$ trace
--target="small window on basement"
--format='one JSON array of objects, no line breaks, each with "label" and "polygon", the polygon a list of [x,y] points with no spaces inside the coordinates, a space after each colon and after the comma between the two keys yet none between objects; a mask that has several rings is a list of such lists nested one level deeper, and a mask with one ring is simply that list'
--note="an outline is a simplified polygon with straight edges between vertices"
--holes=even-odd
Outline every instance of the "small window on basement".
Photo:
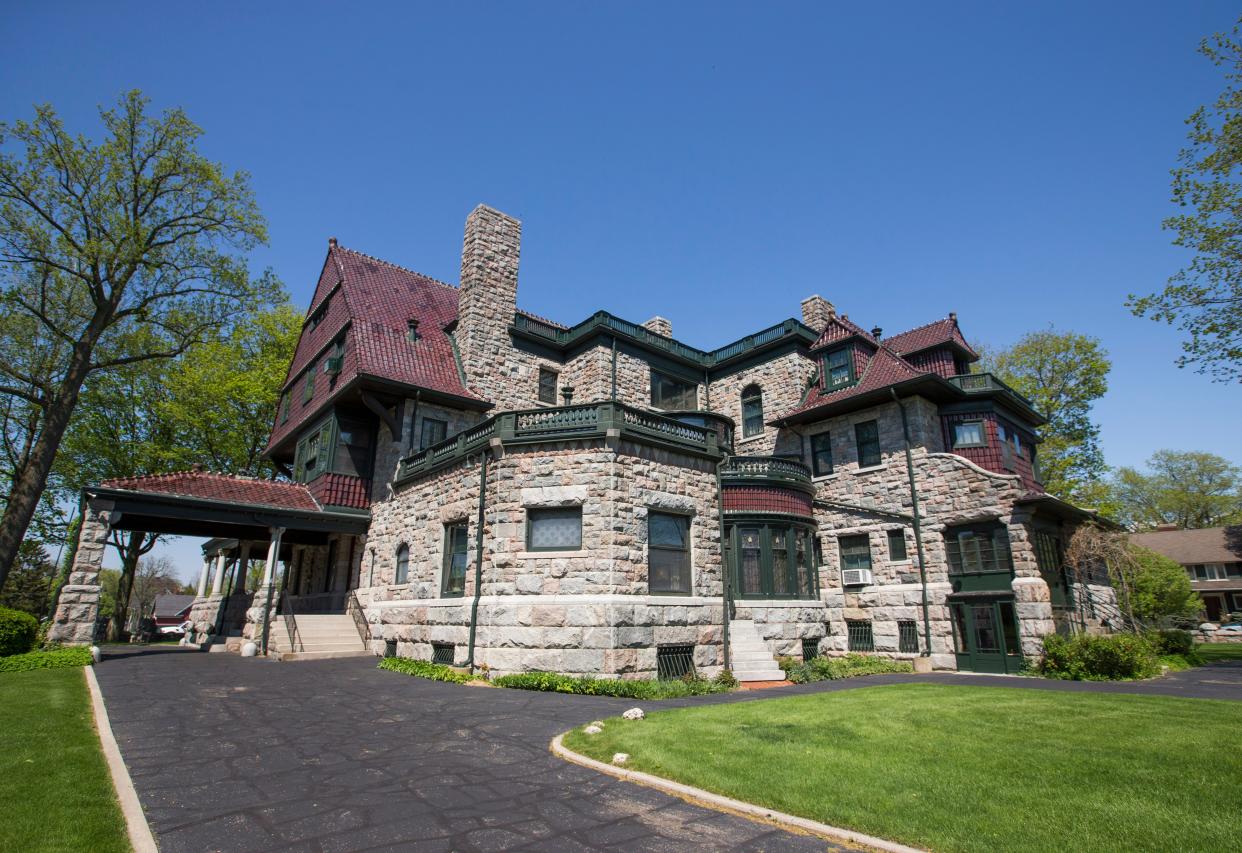
[{"label": "small window on basement", "polygon": [[841,348],[828,353],[825,357],[825,386],[829,390],[849,384],[853,379],[853,370],[850,350],[846,348]]},{"label": "small window on basement", "polygon": [[582,507],[559,508],[531,509],[527,511],[527,548],[531,551],[577,550],[581,548]]},{"label": "small window on basement", "polygon": [[860,468],[874,467],[880,465],[882,460],[877,421],[872,420],[856,424],[855,431],[858,453],[858,463]]},{"label": "small window on basement", "polygon": [[816,433],[810,437],[811,445],[813,475],[818,476],[825,476],[833,473],[833,460],[829,432]]},{"label": "small window on basement", "polygon": [[555,404],[557,400],[557,389],[558,373],[548,368],[540,368],[538,379],[538,400],[543,403]]},{"label": "small window on basement", "polygon": [[887,535],[890,561],[906,561],[908,557],[904,529],[888,530]]},{"label": "small window on basement", "polygon": [[680,679],[694,672],[694,645],[663,645],[657,647],[657,676],[659,680],[667,680]]},{"label": "small window on basement", "polygon": [[409,549],[407,544],[401,544],[398,548],[396,554],[396,566],[394,578],[394,584],[404,584],[408,582],[409,555]]},{"label": "small window on basement", "polygon": [[443,420],[428,418],[424,418],[422,422],[422,428],[420,444],[420,450],[442,442],[446,439],[447,427],[447,422]]},{"label": "small window on basement", "polygon": [[914,620],[898,620],[899,644],[899,652],[904,653],[916,653],[919,651],[917,627]]},{"label": "small window on basement", "polygon": [[847,630],[848,650],[856,652],[874,652],[874,644],[872,622],[863,620],[846,620]]},{"label": "small window on basement", "polygon": [[691,590],[691,569],[689,539],[690,519],[685,516],[651,511],[648,515],[648,545],[649,591],[654,594],[659,593],[689,594]]},{"label": "small window on basement", "polygon": [[762,392],[758,385],[751,385],[742,391],[742,406],[743,436],[748,437],[761,434],[764,428],[763,417]]},{"label": "small window on basement", "polygon": [[442,595],[446,597],[464,595],[464,590],[468,556],[467,526],[464,522],[445,525],[444,548],[444,561],[442,577]]},{"label": "small window on basement", "polygon": [[455,663],[455,645],[444,643],[432,643],[432,663],[451,666]]},{"label": "small window on basement", "polygon": [[697,384],[686,382],[654,370],[651,373],[651,405],[657,408],[671,410],[697,410]]},{"label": "small window on basement", "polygon": [[972,447],[986,447],[986,440],[983,421],[978,420],[958,422],[954,425],[953,448]]},{"label": "small window on basement", "polygon": [[819,638],[809,638],[801,640],[803,659],[805,661],[809,661],[819,656],[818,653]]}]

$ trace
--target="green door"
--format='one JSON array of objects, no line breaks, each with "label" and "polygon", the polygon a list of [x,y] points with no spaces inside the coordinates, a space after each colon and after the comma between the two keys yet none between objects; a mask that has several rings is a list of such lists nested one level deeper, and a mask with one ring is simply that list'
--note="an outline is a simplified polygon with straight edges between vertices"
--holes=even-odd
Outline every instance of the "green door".
[{"label": "green door", "polygon": [[1012,598],[979,598],[950,602],[957,665],[959,670],[994,673],[1017,673],[1022,667],[1021,649],[1018,637],[1018,626]]}]

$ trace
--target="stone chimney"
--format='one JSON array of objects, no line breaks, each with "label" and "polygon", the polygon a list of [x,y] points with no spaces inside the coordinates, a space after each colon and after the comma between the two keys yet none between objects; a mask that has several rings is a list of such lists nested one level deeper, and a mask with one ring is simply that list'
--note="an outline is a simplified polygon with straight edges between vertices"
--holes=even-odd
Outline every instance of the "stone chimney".
[{"label": "stone chimney", "polygon": [[833,304],[818,295],[812,295],[801,301],[802,322],[806,325],[818,332],[824,329],[835,312]]},{"label": "stone chimney", "polygon": [[499,368],[509,345],[508,327],[513,323],[516,306],[521,229],[519,221],[485,205],[478,205],[466,219],[462,256],[457,328],[455,335],[468,386],[494,402],[502,403],[505,389],[494,386],[503,373]]},{"label": "stone chimney", "polygon": [[671,321],[665,318],[659,316],[655,316],[643,323],[642,326],[652,332],[667,337],[672,337]]}]

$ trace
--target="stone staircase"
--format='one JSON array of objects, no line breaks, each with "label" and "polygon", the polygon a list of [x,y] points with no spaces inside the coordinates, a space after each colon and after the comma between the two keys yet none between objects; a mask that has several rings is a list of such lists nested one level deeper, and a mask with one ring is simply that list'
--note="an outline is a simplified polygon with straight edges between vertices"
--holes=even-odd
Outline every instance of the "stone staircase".
[{"label": "stone staircase", "polygon": [[771,651],[759,634],[752,620],[734,620],[729,622],[731,667],[734,677],[741,682],[770,681],[785,681],[785,673],[778,665]]},{"label": "stone staircase", "polygon": [[373,654],[363,643],[352,617],[347,614],[305,614],[296,617],[297,638],[300,642],[298,649],[291,648],[288,630],[283,616],[277,616],[273,621],[269,635],[269,655],[287,661],[369,656]]}]

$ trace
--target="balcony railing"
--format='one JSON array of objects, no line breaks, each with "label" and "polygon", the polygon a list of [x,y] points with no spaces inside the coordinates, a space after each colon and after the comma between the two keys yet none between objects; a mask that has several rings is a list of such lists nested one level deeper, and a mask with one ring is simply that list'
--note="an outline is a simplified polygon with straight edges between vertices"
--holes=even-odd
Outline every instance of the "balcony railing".
[{"label": "balcony railing", "polygon": [[761,480],[789,485],[811,487],[812,479],[811,468],[798,460],[781,457],[763,456],[736,456],[728,459],[721,467],[721,475],[723,480]]},{"label": "balcony railing", "polygon": [[968,394],[978,394],[1002,392],[1010,394],[1029,407],[1034,409],[1034,404],[991,373],[973,373],[950,377],[948,381],[955,385]]},{"label": "balcony railing", "polygon": [[496,438],[506,445],[519,445],[578,439],[603,438],[613,429],[622,437],[642,443],[662,446],[696,455],[717,458],[724,453],[715,427],[698,426],[615,402],[507,412],[497,415],[451,438],[404,458],[399,465],[395,482],[399,483],[438,470],[480,450]]}]

